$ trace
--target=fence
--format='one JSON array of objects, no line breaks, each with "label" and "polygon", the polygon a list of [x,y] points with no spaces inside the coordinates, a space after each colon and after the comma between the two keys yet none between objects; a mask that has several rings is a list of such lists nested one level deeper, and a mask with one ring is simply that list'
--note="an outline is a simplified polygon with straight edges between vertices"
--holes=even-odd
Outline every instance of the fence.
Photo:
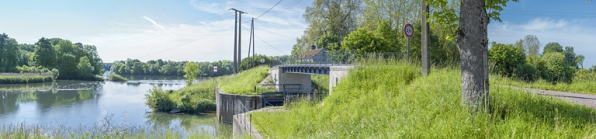
[{"label": "fence", "polygon": [[353,64],[359,60],[361,60],[373,57],[378,58],[403,58],[406,56],[402,53],[395,52],[369,53],[359,52],[355,50],[323,50],[316,54],[305,54],[293,55],[277,56],[272,59],[272,66],[282,65],[299,64],[311,64],[334,65],[348,65]]}]

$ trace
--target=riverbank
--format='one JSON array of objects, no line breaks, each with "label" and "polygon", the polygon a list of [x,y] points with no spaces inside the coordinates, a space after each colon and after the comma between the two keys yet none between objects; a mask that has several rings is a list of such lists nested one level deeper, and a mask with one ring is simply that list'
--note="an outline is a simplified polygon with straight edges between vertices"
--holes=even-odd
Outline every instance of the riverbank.
[{"label": "riverbank", "polygon": [[270,112],[256,112],[252,114],[252,122],[261,134],[266,138],[286,138],[290,137],[299,138],[491,138],[495,137],[512,138],[581,138],[593,136],[596,131],[596,110],[591,108],[555,98],[541,96],[524,91],[495,85],[490,86],[491,91],[493,114],[481,113],[472,115],[467,108],[461,105],[461,71],[457,68],[433,69],[432,73],[424,77],[420,76],[420,65],[395,61],[371,61],[356,68],[335,88],[333,93],[321,102],[302,101],[293,103],[287,107],[286,111]]},{"label": "riverbank", "polygon": [[[186,113],[199,113],[203,112],[216,111],[216,106],[215,101],[214,90],[216,86],[225,92],[228,92],[232,94],[257,94],[254,89],[260,81],[268,75],[268,71],[271,67],[264,66],[260,66],[242,72],[237,74],[217,77],[209,79],[203,81],[181,89],[177,91],[168,90],[164,90],[159,87],[155,87],[148,92],[150,93],[145,95],[147,105],[151,108],[156,111],[169,112],[176,109]],[[263,90],[262,88],[257,90]]]},{"label": "riverbank", "polygon": [[54,81],[53,75],[50,71],[45,73],[0,73],[0,84],[20,84],[37,83],[50,82]]}]

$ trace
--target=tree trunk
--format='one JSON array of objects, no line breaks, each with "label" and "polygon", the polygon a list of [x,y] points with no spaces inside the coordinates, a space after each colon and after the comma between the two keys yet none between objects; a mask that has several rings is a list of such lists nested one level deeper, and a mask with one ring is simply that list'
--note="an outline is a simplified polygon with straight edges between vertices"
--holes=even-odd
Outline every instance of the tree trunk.
[{"label": "tree trunk", "polygon": [[458,48],[460,53],[461,65],[462,87],[462,103],[470,108],[471,111],[475,112],[479,110],[487,110],[490,103],[489,96],[488,62],[487,58],[488,52],[488,48],[487,27],[490,20],[484,7],[485,5],[485,0],[461,0],[459,28],[456,33],[456,39]]}]

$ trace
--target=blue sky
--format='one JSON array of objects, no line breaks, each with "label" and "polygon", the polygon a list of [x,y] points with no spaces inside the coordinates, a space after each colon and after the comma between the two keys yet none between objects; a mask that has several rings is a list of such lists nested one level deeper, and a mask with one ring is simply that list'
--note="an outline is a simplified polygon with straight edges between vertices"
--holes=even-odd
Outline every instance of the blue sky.
[{"label": "blue sky", "polygon": [[[185,60],[198,61],[212,61],[225,59],[232,60],[234,14],[228,8],[235,8],[248,13],[243,16],[243,43],[242,55],[245,56],[248,51],[249,19],[260,15],[276,4],[279,0],[259,0],[243,1],[221,0],[101,0],[91,1],[69,0],[22,0],[16,1],[0,0],[0,32],[4,32],[21,43],[33,43],[42,37],[52,38],[56,37],[98,46],[99,55],[107,62],[129,58],[136,58],[144,61],[158,58],[177,61]],[[496,41],[502,43],[513,43],[529,34],[537,35],[543,47],[547,42],[558,42],[564,46],[574,46],[576,54],[583,54],[586,58],[584,66],[596,65],[596,9],[596,2],[587,3],[583,0],[520,0],[520,2],[510,2],[501,14],[502,22],[493,21],[489,26],[488,32],[490,41]],[[312,4],[313,0],[283,0],[273,9],[255,21],[257,53],[269,55],[282,55],[289,54],[296,38],[302,35],[307,25],[302,17],[305,8]]]}]

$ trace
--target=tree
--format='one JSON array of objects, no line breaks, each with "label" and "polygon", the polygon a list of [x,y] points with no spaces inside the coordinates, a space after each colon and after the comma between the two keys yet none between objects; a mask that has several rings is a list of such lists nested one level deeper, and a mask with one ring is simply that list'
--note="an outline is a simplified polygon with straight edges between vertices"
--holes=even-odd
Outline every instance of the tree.
[{"label": "tree", "polygon": [[543,55],[547,53],[553,52],[557,52],[561,53],[564,52],[563,48],[559,43],[555,42],[551,42],[547,44],[546,43],[546,47],[545,45],[543,52]]},{"label": "tree", "polygon": [[32,59],[33,59],[36,66],[42,66],[48,68],[54,68],[56,67],[57,55],[55,48],[51,45],[48,39],[42,37],[36,44],[36,49],[35,51]]},{"label": "tree", "polygon": [[553,83],[557,83],[555,82],[561,81],[569,83],[572,81],[573,73],[574,71],[570,67],[566,61],[565,55],[562,53],[556,53],[550,52],[552,53],[545,53],[542,58],[545,63],[546,70],[547,74],[544,74],[547,76],[543,77],[543,78],[552,82]]},{"label": "tree", "polygon": [[190,86],[195,79],[197,78],[198,74],[200,71],[198,63],[192,62],[187,62],[185,67],[184,70],[184,74],[185,72],[184,78],[186,78],[187,79],[186,84],[188,86]]},{"label": "tree", "polygon": [[565,49],[564,53],[565,55],[565,60],[568,65],[573,67],[578,68],[578,63],[576,61],[576,54],[574,52],[574,48],[570,46],[566,46]]},{"label": "tree", "polygon": [[489,99],[489,85],[488,62],[488,46],[487,27],[491,19],[501,21],[499,17],[502,6],[506,6],[507,0],[491,0],[487,1],[483,0],[462,0],[460,5],[459,26],[455,34],[457,45],[460,53],[461,65],[462,87],[462,101],[465,106],[469,107],[471,111],[487,110],[490,104]]},{"label": "tree", "polygon": [[20,55],[20,51],[17,43],[15,39],[9,38],[8,35],[4,34],[0,34],[0,72],[17,72],[18,58]]},{"label": "tree", "polygon": [[534,35],[527,35],[524,39],[523,43],[523,47],[525,51],[527,56],[537,56],[539,55],[540,43],[539,39]]},{"label": "tree", "polygon": [[356,50],[361,53],[378,52],[387,52],[388,48],[387,47],[388,42],[373,32],[371,32],[364,28],[359,28],[358,30],[354,31],[344,38],[344,40],[342,43],[341,48],[345,50]]},{"label": "tree", "polygon": [[95,69],[91,64],[89,58],[88,59],[85,55],[84,57],[81,57],[77,66],[78,70],[79,77],[82,78],[89,78],[93,77],[94,74],[93,73]]},{"label": "tree", "polygon": [[357,29],[360,26],[357,21],[359,16],[361,15],[361,6],[362,0],[314,0],[312,6],[306,8],[306,10],[303,15],[304,18],[309,25],[304,32],[304,34],[301,38],[297,39],[297,46],[304,47],[311,46],[325,34],[330,34],[337,35],[341,39],[346,36],[352,31]]},{"label": "tree", "polygon": [[507,45],[494,42],[492,42],[492,47],[490,48],[488,57],[489,61],[494,62],[494,67],[492,67],[493,71],[503,76],[510,77],[512,77],[514,73],[515,69],[524,64],[526,57],[523,52],[523,49],[517,48],[512,45]]},{"label": "tree", "polygon": [[584,67],[583,62],[585,59],[586,58],[582,55],[579,55],[575,58],[576,64],[577,62],[581,69],[582,68],[583,70]]},{"label": "tree", "polygon": [[339,37],[337,35],[329,33],[322,35],[321,37],[315,44],[320,47],[325,48],[329,50],[336,50],[340,49],[339,41]]}]

